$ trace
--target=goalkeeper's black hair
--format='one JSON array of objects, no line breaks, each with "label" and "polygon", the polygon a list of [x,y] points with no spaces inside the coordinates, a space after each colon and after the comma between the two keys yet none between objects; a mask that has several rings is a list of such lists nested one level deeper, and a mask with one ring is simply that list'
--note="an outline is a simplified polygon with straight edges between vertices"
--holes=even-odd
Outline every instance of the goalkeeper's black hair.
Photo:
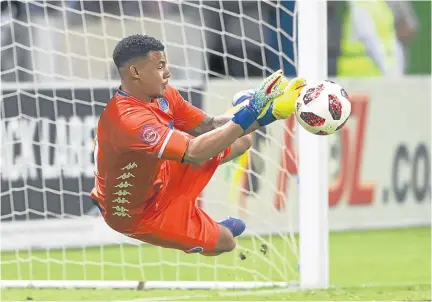
[{"label": "goalkeeper's black hair", "polygon": [[144,57],[151,51],[164,51],[165,48],[162,42],[153,37],[147,35],[143,35],[136,34],[127,37],[121,40],[116,46],[113,52],[113,59],[116,66],[119,69],[125,65],[128,62],[137,58]]}]

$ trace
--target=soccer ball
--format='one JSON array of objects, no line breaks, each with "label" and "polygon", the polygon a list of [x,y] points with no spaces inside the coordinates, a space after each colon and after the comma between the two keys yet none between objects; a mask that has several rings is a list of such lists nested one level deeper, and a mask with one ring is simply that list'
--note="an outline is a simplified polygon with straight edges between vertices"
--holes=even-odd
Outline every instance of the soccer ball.
[{"label": "soccer ball", "polygon": [[329,135],[334,133],[341,129],[348,119],[351,112],[351,104],[348,98],[347,92],[339,85],[333,82],[327,80],[316,83],[307,84],[302,90],[296,101],[295,113],[298,121],[302,127],[311,133],[319,135]]}]

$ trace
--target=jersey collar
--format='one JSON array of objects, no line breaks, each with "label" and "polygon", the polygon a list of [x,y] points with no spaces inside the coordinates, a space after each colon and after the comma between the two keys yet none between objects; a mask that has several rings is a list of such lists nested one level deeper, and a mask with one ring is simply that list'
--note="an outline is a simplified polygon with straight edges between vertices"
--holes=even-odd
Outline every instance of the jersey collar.
[{"label": "jersey collar", "polygon": [[117,93],[122,96],[127,97],[131,97],[130,95],[121,89],[121,86],[119,86],[118,90],[117,88]]},{"label": "jersey collar", "polygon": [[[123,87],[119,86],[119,88],[118,88],[116,93],[121,96],[131,98],[129,99],[133,99],[139,101],[140,103],[144,103],[144,104],[148,102],[146,102],[141,100],[129,94],[121,89]],[[152,98],[150,102],[147,103],[154,103],[154,99]]]}]

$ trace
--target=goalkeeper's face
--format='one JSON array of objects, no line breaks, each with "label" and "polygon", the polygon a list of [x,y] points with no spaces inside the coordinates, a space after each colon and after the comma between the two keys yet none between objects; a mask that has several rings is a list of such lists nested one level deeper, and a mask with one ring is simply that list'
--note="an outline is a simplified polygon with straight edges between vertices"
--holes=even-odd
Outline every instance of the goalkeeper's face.
[{"label": "goalkeeper's face", "polygon": [[138,70],[133,70],[135,73],[135,78],[138,82],[140,88],[145,95],[155,98],[162,97],[166,88],[168,84],[168,79],[170,78],[171,74],[168,68],[167,60],[165,52],[161,51],[151,51],[145,58],[136,62],[133,66]]}]

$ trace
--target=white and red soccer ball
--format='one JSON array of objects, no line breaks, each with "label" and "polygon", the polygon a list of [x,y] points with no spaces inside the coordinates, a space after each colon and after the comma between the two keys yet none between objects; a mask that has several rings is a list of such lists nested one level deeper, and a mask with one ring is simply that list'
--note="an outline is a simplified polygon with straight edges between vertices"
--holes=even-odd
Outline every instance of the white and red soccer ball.
[{"label": "white and red soccer ball", "polygon": [[322,81],[317,83],[308,83],[302,90],[296,101],[296,106],[295,111],[296,117],[301,126],[311,133],[319,135],[329,135],[334,133],[341,129],[348,119],[351,112],[351,104],[348,99],[348,95],[344,89],[339,85],[330,81]]}]

